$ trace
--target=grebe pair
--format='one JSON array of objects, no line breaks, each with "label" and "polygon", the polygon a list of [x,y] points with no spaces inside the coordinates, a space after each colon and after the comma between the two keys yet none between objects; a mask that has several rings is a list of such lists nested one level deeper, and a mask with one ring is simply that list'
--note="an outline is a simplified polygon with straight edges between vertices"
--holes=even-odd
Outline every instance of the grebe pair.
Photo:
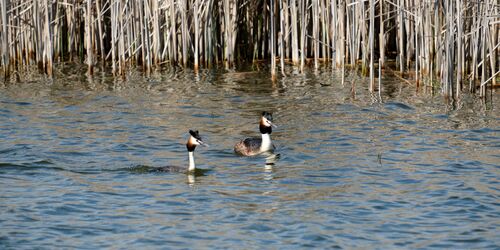
[{"label": "grebe pair", "polygon": [[[270,136],[272,132],[272,127],[277,127],[272,122],[272,114],[267,112],[263,112],[260,121],[259,125],[259,129],[261,133],[261,138],[247,138],[242,140],[235,145],[234,148],[235,153],[242,156],[254,156],[266,152],[272,151],[276,148],[272,143]],[[194,172],[196,168],[194,160],[194,151],[197,145],[209,146],[201,139],[198,131],[189,130],[190,137],[187,141],[186,146],[188,152],[189,166],[187,170],[185,168],[176,166],[170,166],[162,167],[158,169],[159,171],[176,172],[188,172],[186,173]]]}]

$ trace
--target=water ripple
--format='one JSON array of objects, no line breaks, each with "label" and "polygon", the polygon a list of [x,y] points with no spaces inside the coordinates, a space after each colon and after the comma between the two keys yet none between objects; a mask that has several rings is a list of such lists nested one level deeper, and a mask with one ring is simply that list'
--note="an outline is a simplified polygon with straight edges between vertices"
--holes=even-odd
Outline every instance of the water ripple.
[{"label": "water ripple", "polygon": [[[55,79],[52,84],[24,83],[6,86],[0,94],[0,249],[69,248],[95,249],[100,248],[229,248],[258,249],[262,248],[377,249],[404,248],[495,249],[500,243],[497,234],[499,214],[499,161],[498,97],[491,106],[468,101],[450,110],[438,97],[415,94],[414,88],[384,78],[385,90],[396,86],[401,91],[382,94],[383,103],[373,103],[369,92],[361,87],[355,94],[331,77],[331,71],[303,74],[291,70],[287,76],[274,82],[265,71],[203,70],[197,73],[174,67],[144,78],[131,72],[129,81],[110,81],[111,77],[93,80]],[[259,136],[258,125],[259,113],[272,110],[277,127],[271,135],[277,147],[275,156],[236,157],[231,149],[237,141],[248,136]],[[198,171],[192,175],[157,171],[167,164],[187,166],[186,142],[188,129],[198,129],[211,148],[196,148],[195,155]],[[349,75],[347,81],[364,81],[355,75]]]}]

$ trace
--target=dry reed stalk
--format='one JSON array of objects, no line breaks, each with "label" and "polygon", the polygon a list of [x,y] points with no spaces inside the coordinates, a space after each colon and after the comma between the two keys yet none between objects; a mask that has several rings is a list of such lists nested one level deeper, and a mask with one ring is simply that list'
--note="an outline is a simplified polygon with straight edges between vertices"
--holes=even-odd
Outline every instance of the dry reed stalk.
[{"label": "dry reed stalk", "polygon": [[[290,8],[289,4],[290,0],[285,0],[287,1],[279,1],[280,5],[280,20],[281,18],[280,25],[280,33],[282,38],[283,48],[283,57],[282,61],[284,62],[286,58],[291,58],[291,45],[290,41],[291,33],[290,10]],[[284,69],[281,70],[284,71]]]},{"label": "dry reed stalk", "polygon": [[285,76],[285,66],[284,62],[285,58],[285,42],[283,33],[285,32],[284,23],[284,19],[285,17],[284,12],[285,14],[285,10],[283,7],[283,1],[279,1],[280,15],[279,14],[280,26],[279,39],[280,63],[281,71],[283,76]]},{"label": "dry reed stalk", "polygon": [[8,40],[7,35],[8,37],[7,28],[7,14],[6,1],[0,1],[0,11],[2,26],[1,24],[2,32],[0,35],[0,41],[2,50],[2,62],[2,68],[4,75],[4,77],[6,80],[10,72],[9,67],[10,62],[9,55],[8,44]]},{"label": "dry reed stalk", "polygon": [[177,14],[175,6],[176,6],[175,1],[176,0],[171,0],[170,3],[170,18],[171,32],[170,30],[172,41],[171,50],[170,55],[171,53],[171,60],[172,58],[174,62],[177,62],[177,33],[177,29],[176,20],[177,20],[176,16]]},{"label": "dry reed stalk", "polygon": [[464,81],[469,81],[469,91],[479,89],[480,95],[485,95],[489,84],[496,84],[498,70],[498,41],[499,7],[494,0],[475,2],[456,0],[437,1],[433,2],[404,0],[286,0],[254,1],[232,0],[149,0],[145,1],[115,0],[76,1],[72,0],[51,1],[47,0],[10,0],[0,2],[0,63],[5,75],[25,65],[37,64],[41,70],[52,76],[53,61],[73,60],[75,55],[87,62],[90,74],[98,57],[104,62],[111,61],[113,75],[123,75],[128,66],[139,65],[147,72],[157,65],[169,61],[174,64],[179,63],[185,67],[192,63],[195,70],[204,65],[209,67],[214,63],[223,63],[228,67],[233,67],[236,56],[243,61],[250,59],[271,59],[271,75],[276,75],[276,56],[279,56],[281,71],[284,76],[285,60],[291,59],[291,63],[304,72],[307,59],[312,57],[315,69],[323,62],[334,62],[337,69],[344,69],[347,62],[352,69],[362,68],[363,73],[370,75],[369,90],[375,91],[375,62],[379,63],[379,70],[385,65],[386,59],[397,59],[397,67],[403,75],[408,70],[414,71],[416,85],[422,80],[439,79],[442,93],[456,98],[463,90]]},{"label": "dry reed stalk", "polygon": [[160,10],[158,5],[159,1],[155,0],[151,0],[150,2],[152,15],[151,25],[152,33],[152,40],[151,44],[152,56],[152,64],[157,65],[160,61],[164,60],[163,59],[161,55],[161,49],[160,32],[161,34],[160,25],[160,15],[159,17]]},{"label": "dry reed stalk", "polygon": [[345,55],[344,58],[342,60],[342,79],[341,81],[343,87],[345,83]]},{"label": "dry reed stalk", "polygon": [[275,43],[276,45],[275,36],[275,13],[274,9],[275,5],[274,0],[270,0],[270,48],[271,58],[270,56],[271,62],[271,76],[273,80],[276,78],[276,59],[275,61],[276,56]]},{"label": "dry reed stalk", "polygon": [[[356,39],[356,41],[360,41],[357,43],[360,44],[361,48],[361,60],[362,73],[365,77],[369,75],[368,69],[369,65],[369,52],[370,54],[369,47],[370,40],[369,35],[369,30],[367,29],[366,14],[365,4],[360,2],[361,3],[357,3],[358,7],[357,9],[356,7],[358,19],[359,18],[363,20],[358,27],[360,32],[361,37]],[[371,86],[371,82],[370,80],[370,84]]]},{"label": "dry reed stalk", "polygon": [[306,41],[307,33],[306,24],[307,14],[306,12],[307,0],[299,0],[300,9],[299,10],[299,18],[300,16],[301,23],[300,30],[301,28],[300,37],[300,70],[303,74],[304,70],[306,54]]},{"label": "dry reed stalk", "polygon": [[295,65],[299,65],[300,62],[299,57],[299,31],[298,26],[299,22],[298,15],[298,11],[297,7],[296,0],[291,0],[290,6],[292,7],[290,8],[291,16],[290,14],[291,20],[291,41],[292,47],[291,45],[292,55],[292,63]]},{"label": "dry reed stalk", "polygon": [[236,30],[237,10],[237,6],[235,1],[225,0],[223,1],[224,15],[224,39],[225,57],[224,59],[226,63],[226,68],[232,67],[234,62],[234,49],[236,42],[236,33],[235,35]]},{"label": "dry reed stalk", "polygon": [[443,59],[442,54],[443,47],[441,31],[442,27],[441,20],[442,15],[440,15],[441,11],[442,8],[438,2],[437,2],[433,4],[432,12],[434,13],[433,20],[434,20],[433,39],[433,62],[432,62],[435,68],[432,68],[433,72],[431,73],[436,76],[441,74],[441,71],[438,69],[441,67]]},{"label": "dry reed stalk", "polygon": [[211,7],[213,4],[213,0],[208,0],[208,3],[206,8],[205,9],[205,21],[206,19],[205,25],[206,25],[204,29],[206,34],[205,37],[205,59],[207,66],[207,67],[211,67],[214,59],[213,55],[214,45],[214,40],[212,36],[213,31],[215,27],[214,26],[214,21],[212,13],[213,8]]},{"label": "dry reed stalk", "polygon": [[43,52],[43,63],[45,71],[49,77],[52,77],[53,73],[53,69],[52,67],[53,63],[52,56],[53,51],[52,46],[51,27],[50,23],[49,18],[51,15],[48,2],[50,0],[44,0],[43,3],[44,15],[43,13],[44,18],[43,33],[43,42],[45,46],[44,45]]},{"label": "dry reed stalk", "polygon": [[447,75],[447,81],[443,84],[447,85],[448,91],[447,95],[453,98],[454,94],[454,90],[453,88],[454,84],[454,80],[455,50],[455,27],[456,25],[453,10],[457,9],[453,6],[456,1],[448,0],[448,9],[451,13],[446,14],[447,20],[447,37],[446,35],[447,41],[446,53],[447,61],[446,73]]},{"label": "dry reed stalk", "polygon": [[[337,16],[337,0],[331,0],[330,8],[331,16],[330,23],[329,21],[328,25],[330,29],[329,33],[331,34],[332,43],[334,44],[338,44],[339,43],[338,38],[338,25],[339,27],[338,21],[339,23]],[[337,46],[332,47],[332,56],[331,54],[332,60],[332,70],[339,67],[339,64],[337,58],[338,51],[339,51]],[[333,67],[333,65],[335,66],[337,67]]]},{"label": "dry reed stalk", "polygon": [[102,16],[100,0],[96,0],[95,5],[97,13],[97,23],[99,35],[99,42],[100,52],[101,62],[103,66],[105,62],[105,58],[106,52],[105,54],[104,35],[102,21]]},{"label": "dry reed stalk", "polygon": [[464,55],[463,40],[463,27],[462,4],[463,6],[462,0],[457,0],[456,9],[456,16],[457,34],[456,38],[457,48],[457,56],[456,60],[457,64],[456,69],[456,90],[455,94],[456,98],[458,98],[460,94],[462,87],[462,77],[464,72],[463,68],[464,62],[463,63],[464,58],[463,53]]},{"label": "dry reed stalk", "polygon": [[418,40],[420,33],[419,35],[420,17],[421,15],[420,10],[420,6],[417,6],[417,11],[416,9],[417,14],[415,17],[414,21],[413,34],[414,32],[413,38],[415,54],[414,64],[415,66],[415,81],[417,88],[419,85],[419,53],[420,49],[419,44],[419,40]]},{"label": "dry reed stalk", "polygon": [[[495,75],[497,70],[496,67],[496,61],[498,52],[497,52],[495,44],[497,39],[499,39],[497,34],[499,29],[500,25],[491,25],[491,17],[495,16],[499,17],[497,23],[500,23],[499,10],[495,11],[495,9],[491,6],[495,6],[495,1],[490,1],[488,5],[488,11],[486,20],[487,26],[485,29],[486,34],[485,39],[487,44],[488,52],[488,56],[490,60],[490,75]],[[492,90],[496,79],[493,77],[493,80],[491,84],[491,88]],[[488,80],[484,80],[486,81],[480,84],[487,84]]]},{"label": "dry reed stalk", "polygon": [[[127,9],[123,6],[121,1],[119,0],[113,0],[117,2],[117,11],[118,19],[117,17],[118,26],[117,28],[119,31],[117,39],[118,41],[118,48],[117,46],[118,52],[118,74],[123,76],[125,71],[125,57],[126,59],[125,48],[126,48],[125,43],[126,38],[125,35],[125,28],[126,28],[130,29],[130,25],[127,25],[127,27],[124,27],[123,16],[126,14],[124,14]],[[128,44],[130,44],[130,41],[128,41]],[[127,14],[126,16],[131,16]],[[131,32],[129,30],[127,33]],[[127,37],[128,38],[131,36]]]},{"label": "dry reed stalk", "polygon": [[404,18],[404,14],[402,0],[398,0],[397,2],[398,10],[398,17],[397,21],[398,25],[397,27],[398,33],[398,41],[399,61],[400,71],[403,75],[404,71],[404,64],[405,60],[404,53],[404,45],[403,41],[404,33],[404,24],[403,22]]},{"label": "dry reed stalk", "polygon": [[198,73],[199,65],[199,38],[200,33],[199,18],[199,0],[194,0],[193,14],[194,20],[194,27],[195,25],[194,32],[194,37],[195,35],[194,44],[194,71]]},{"label": "dry reed stalk", "polygon": [[321,6],[322,14],[322,27],[323,45],[322,58],[325,58],[325,62],[330,62],[331,56],[331,51],[333,47],[332,41],[331,40],[329,26],[331,14],[330,11],[331,9],[330,4],[332,0],[328,1],[321,1],[322,7]]},{"label": "dry reed stalk", "polygon": [[351,65],[354,65],[356,60],[355,55],[356,46],[355,39],[355,31],[356,29],[354,13],[353,7],[349,7],[349,4],[346,3],[346,26],[347,28],[345,40],[346,40],[346,48],[348,48],[345,55],[346,56],[343,60],[349,60]]},{"label": "dry reed stalk", "polygon": [[[491,14],[492,17],[497,17],[491,20],[490,30],[491,34],[490,39],[491,39],[490,44],[491,44],[490,49],[490,57],[492,61],[491,64],[492,70],[491,74],[492,82],[491,81],[492,86],[497,86],[497,77],[493,77],[500,72],[500,70],[497,66],[497,62],[500,56],[499,48],[500,44],[499,23],[500,25],[500,8],[492,6],[498,6],[499,5],[490,4],[492,7]],[[493,0],[492,3],[496,3]]]},{"label": "dry reed stalk", "polygon": [[118,69],[116,68],[117,56],[116,54],[117,50],[116,46],[117,46],[118,31],[117,24],[117,17],[118,7],[116,2],[112,1],[110,10],[111,16],[110,23],[111,21],[111,41],[112,69],[112,74],[116,76]]},{"label": "dry reed stalk", "polygon": [[385,61],[385,49],[386,51],[385,45],[385,41],[384,24],[385,20],[384,17],[385,13],[384,8],[384,0],[379,0],[379,14],[378,12],[379,18],[379,65],[380,63],[379,68],[384,67]]},{"label": "dry reed stalk", "polygon": [[341,3],[339,7],[338,16],[339,21],[338,22],[338,31],[339,35],[337,37],[336,55],[337,59],[337,65],[341,64],[344,71],[345,62],[346,44],[346,35],[345,22],[346,18],[345,11],[345,7],[346,3],[345,0],[340,0]]},{"label": "dry reed stalk", "polygon": [[188,11],[187,0],[180,0],[179,9],[179,10],[181,14],[181,31],[182,51],[182,65],[187,68],[188,58],[188,33],[187,12]]},{"label": "dry reed stalk", "polygon": [[319,40],[319,23],[320,19],[319,14],[319,9],[318,0],[311,0],[312,4],[312,36],[313,44],[314,64],[314,68],[316,69],[319,67],[318,62],[319,56],[320,58],[319,51],[320,47]]},{"label": "dry reed stalk", "polygon": [[92,9],[91,5],[91,1],[87,1],[86,7],[85,20],[86,25],[85,28],[85,32],[87,52],[87,58],[88,72],[87,70],[88,75],[92,75],[93,73],[93,59],[92,42],[93,44],[92,35],[92,31],[91,24],[92,26],[91,13],[91,9]]},{"label": "dry reed stalk", "polygon": [[374,92],[375,79],[374,76],[374,46],[375,40],[374,42],[375,30],[374,28],[375,24],[375,2],[371,2],[370,5],[369,11],[370,15],[369,36],[369,41],[368,41],[370,49],[370,84],[369,88],[370,92]]},{"label": "dry reed stalk", "polygon": [[74,23],[76,18],[72,15],[74,15],[74,10],[73,12],[74,5],[69,2],[71,0],[66,0],[64,3],[65,8],[66,22],[67,28],[66,26],[67,32],[66,36],[67,48],[67,53],[69,57],[69,60],[72,61],[73,59],[73,55],[74,49],[73,44],[74,46],[75,31],[75,27]]},{"label": "dry reed stalk", "polygon": [[378,76],[378,93],[380,102],[382,102],[381,89],[381,82],[382,74],[381,70],[382,64],[383,59],[381,58],[379,58]]},{"label": "dry reed stalk", "polygon": [[142,29],[141,33],[143,33],[143,37],[144,41],[142,47],[143,47],[145,51],[144,59],[145,57],[144,64],[145,72],[149,75],[151,71],[152,63],[152,55],[153,51],[152,48],[152,44],[150,36],[150,31],[151,17],[152,15],[151,10],[149,4],[144,4],[142,8],[139,8],[143,10],[142,14],[143,16]]},{"label": "dry reed stalk", "polygon": [[[58,39],[60,36],[60,26],[61,28],[60,21],[60,13],[59,8],[56,7],[55,10],[55,17],[52,23],[53,23],[53,36],[54,40],[53,45],[53,59],[54,61],[58,61],[59,58],[60,60],[60,56],[62,53],[61,48],[60,44],[61,45],[60,39]],[[57,7],[57,2],[56,5]]]},{"label": "dry reed stalk", "polygon": [[[483,43],[481,47],[481,55],[482,59],[481,72],[481,83],[485,83],[485,84],[480,84],[480,91],[479,93],[482,98],[486,97],[486,84],[487,83],[486,78],[486,63],[485,61],[487,53],[486,54],[487,48],[486,50],[487,46]],[[484,40],[486,33],[487,28],[488,30],[488,20],[486,17],[482,17],[481,33]]]}]

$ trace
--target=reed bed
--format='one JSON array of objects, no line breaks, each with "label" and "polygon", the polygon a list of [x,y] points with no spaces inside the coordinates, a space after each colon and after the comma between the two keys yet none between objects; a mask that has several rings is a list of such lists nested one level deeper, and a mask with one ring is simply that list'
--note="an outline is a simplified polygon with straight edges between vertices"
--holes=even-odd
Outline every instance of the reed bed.
[{"label": "reed bed", "polygon": [[496,0],[470,1],[458,0],[430,1],[388,0],[220,0],[87,0],[1,0],[0,5],[0,65],[6,79],[12,72],[21,70],[25,65],[36,65],[51,77],[54,63],[79,59],[88,65],[88,73],[92,75],[97,65],[109,65],[114,75],[123,75],[129,67],[142,67],[146,72],[165,63],[191,67],[196,71],[201,67],[220,65],[230,68],[242,62],[270,60],[272,77],[277,75],[278,69],[283,75],[285,64],[294,65],[303,72],[307,64],[317,68],[320,63],[329,63],[342,70],[346,67],[360,69],[363,74],[370,77],[369,90],[376,91],[375,79],[387,65],[387,61],[395,61],[397,71],[404,77],[413,77],[414,83],[435,86],[439,84],[444,95],[455,96],[466,90],[472,91],[479,90],[480,95],[485,97],[488,84],[495,85],[500,71],[498,64],[500,13],[500,6]]}]

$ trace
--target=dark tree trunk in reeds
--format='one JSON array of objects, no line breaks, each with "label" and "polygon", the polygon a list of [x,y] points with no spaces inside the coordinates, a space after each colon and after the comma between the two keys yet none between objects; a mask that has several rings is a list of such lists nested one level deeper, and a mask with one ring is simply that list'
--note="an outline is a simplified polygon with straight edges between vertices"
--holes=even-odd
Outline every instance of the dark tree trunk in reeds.
[{"label": "dark tree trunk in reeds", "polygon": [[95,62],[110,63],[114,75],[124,75],[128,67],[140,65],[148,73],[152,67],[168,62],[194,68],[222,65],[229,68],[240,62],[247,62],[257,59],[267,59],[271,64],[271,73],[274,77],[279,66],[284,76],[286,62],[299,67],[302,73],[309,57],[316,69],[320,63],[331,63],[334,68],[343,69],[346,63],[352,68],[361,67],[363,73],[370,76],[369,89],[375,91],[375,70],[383,68],[391,61],[396,61],[398,69],[403,77],[413,77],[414,83],[434,86],[433,79],[438,79],[444,96],[458,96],[466,85],[470,91],[477,91],[485,97],[487,87],[496,84],[500,73],[498,62],[500,14],[500,6],[496,0],[475,1],[453,0],[438,1],[378,0],[357,1],[353,0],[220,0],[151,0],[141,1],[119,0],[1,0],[0,5],[0,65],[6,80],[11,72],[24,65],[36,65],[48,75],[52,75],[54,62],[70,61],[77,57],[88,65],[88,73],[93,74]]}]

